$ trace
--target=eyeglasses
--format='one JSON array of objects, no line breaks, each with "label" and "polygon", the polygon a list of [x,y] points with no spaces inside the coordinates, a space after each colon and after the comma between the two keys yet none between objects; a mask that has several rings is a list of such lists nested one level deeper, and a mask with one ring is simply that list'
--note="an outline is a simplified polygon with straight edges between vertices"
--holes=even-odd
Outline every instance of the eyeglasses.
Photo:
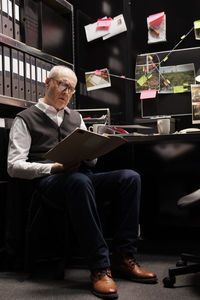
[{"label": "eyeglasses", "polygon": [[61,91],[65,91],[66,89],[67,94],[74,94],[75,92],[75,88],[71,87],[70,85],[65,83],[61,81],[59,81],[53,78],[49,78],[51,79],[55,81],[56,81],[58,87]]}]

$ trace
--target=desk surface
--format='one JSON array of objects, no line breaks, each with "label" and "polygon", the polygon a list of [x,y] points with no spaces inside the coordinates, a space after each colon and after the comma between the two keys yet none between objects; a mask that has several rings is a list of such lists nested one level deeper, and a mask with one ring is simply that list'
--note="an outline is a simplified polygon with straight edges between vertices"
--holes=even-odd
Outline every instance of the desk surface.
[{"label": "desk surface", "polygon": [[193,133],[179,134],[175,134],[163,135],[157,134],[139,135],[140,134],[136,135],[131,134],[123,135],[123,138],[128,142],[139,143],[158,142],[168,142],[166,143],[173,142],[200,142],[200,133],[191,132]]}]

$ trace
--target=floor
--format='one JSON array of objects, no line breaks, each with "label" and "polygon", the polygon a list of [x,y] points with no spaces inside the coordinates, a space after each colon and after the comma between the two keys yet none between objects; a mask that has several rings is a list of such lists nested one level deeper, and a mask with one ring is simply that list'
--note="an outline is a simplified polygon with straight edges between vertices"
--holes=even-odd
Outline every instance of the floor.
[{"label": "floor", "polygon": [[[42,299],[54,300],[69,299],[84,300],[97,299],[90,291],[89,271],[83,266],[74,268],[70,268],[65,271],[65,280],[54,280],[49,277],[48,274],[40,276],[38,275],[31,278],[27,277],[27,275],[22,273],[2,272],[0,274],[0,300],[20,300],[24,299],[29,300],[44,300]],[[163,278],[167,276],[169,267],[174,267],[178,258],[176,255],[156,254],[149,254],[145,253],[137,256],[137,259],[144,269],[155,272],[159,279],[157,284],[144,284],[131,282],[121,279],[115,279],[118,288],[119,298],[121,300],[168,300],[200,299],[200,273],[178,276],[175,284],[173,288],[165,288],[162,282]]]}]

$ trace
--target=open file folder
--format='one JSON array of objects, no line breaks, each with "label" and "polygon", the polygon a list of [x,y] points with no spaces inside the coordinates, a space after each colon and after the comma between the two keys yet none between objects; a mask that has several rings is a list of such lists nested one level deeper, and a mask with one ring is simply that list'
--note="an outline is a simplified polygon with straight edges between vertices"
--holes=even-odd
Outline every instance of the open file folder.
[{"label": "open file folder", "polygon": [[85,160],[89,160],[97,158],[113,150],[122,144],[126,143],[125,139],[116,135],[107,136],[94,133],[83,129],[77,128],[69,135],[54,147],[44,154],[44,156],[46,159],[68,165],[70,166],[81,161]]}]

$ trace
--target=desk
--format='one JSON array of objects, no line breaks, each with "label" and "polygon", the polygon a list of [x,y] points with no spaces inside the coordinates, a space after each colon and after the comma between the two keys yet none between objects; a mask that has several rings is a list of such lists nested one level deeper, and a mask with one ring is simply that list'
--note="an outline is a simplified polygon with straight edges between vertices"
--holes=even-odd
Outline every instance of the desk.
[{"label": "desk", "polygon": [[136,135],[128,134],[123,136],[127,142],[138,143],[136,144],[141,143],[164,142],[196,142],[200,141],[200,131],[199,133],[191,132],[193,133],[181,134],[172,134],[164,135],[156,134]]},{"label": "desk", "polygon": [[127,136],[126,139],[129,142],[121,146],[110,153],[99,159],[99,166],[104,169],[132,168],[141,174],[142,184],[141,213],[141,218],[142,236],[148,238],[169,238],[175,239],[187,236],[191,237],[200,232],[200,220],[199,216],[200,212],[195,209],[185,210],[181,210],[176,206],[177,201],[180,197],[193,191],[200,187],[200,133],[191,133],[189,134],[155,135],[133,136]]}]

